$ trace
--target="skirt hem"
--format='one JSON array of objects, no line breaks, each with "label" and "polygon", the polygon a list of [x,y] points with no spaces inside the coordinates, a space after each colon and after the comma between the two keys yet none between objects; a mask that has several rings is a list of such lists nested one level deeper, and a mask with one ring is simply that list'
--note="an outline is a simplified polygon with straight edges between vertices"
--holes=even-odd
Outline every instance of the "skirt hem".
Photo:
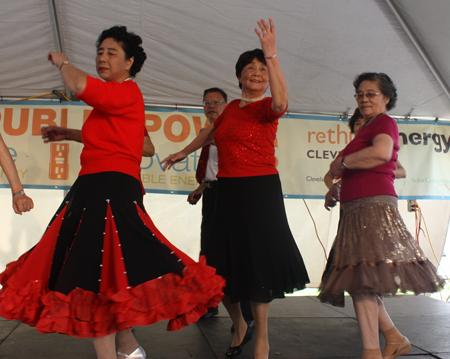
[{"label": "skirt hem", "polygon": [[325,276],[320,288],[321,292],[318,297],[321,302],[332,304],[333,306],[344,307],[344,291],[348,292],[351,296],[362,294],[385,295],[394,295],[400,291],[403,293],[412,292],[417,295],[424,293],[429,293],[438,291],[443,285],[444,280],[436,275],[435,267],[428,261],[420,261],[422,262],[398,263],[360,263],[355,266],[348,266],[342,269],[332,268]]},{"label": "skirt hem", "polygon": [[[207,312],[207,308],[218,306],[223,296],[221,290],[224,285],[224,280],[215,274],[214,268],[205,266],[206,259],[202,257],[199,263],[193,264],[183,270],[183,276],[172,274],[167,274],[159,278],[134,287],[130,287],[117,291],[113,288],[109,289],[105,296],[78,288],[71,291],[68,295],[58,292],[46,290],[40,281],[30,281],[24,285],[20,285],[15,282],[14,275],[10,277],[0,296],[0,315],[9,320],[17,319],[34,327],[42,333],[58,332],[72,336],[85,338],[105,336],[135,326],[145,326],[164,320],[169,320],[167,330],[172,331],[178,330],[196,321]],[[13,262],[10,268],[17,268],[21,266]]]}]

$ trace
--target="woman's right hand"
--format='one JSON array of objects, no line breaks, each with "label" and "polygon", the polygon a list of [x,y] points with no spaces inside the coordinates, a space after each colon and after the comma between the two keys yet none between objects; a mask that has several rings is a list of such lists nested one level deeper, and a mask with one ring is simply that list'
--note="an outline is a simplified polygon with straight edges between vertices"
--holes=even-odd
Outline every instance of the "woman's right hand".
[{"label": "woman's right hand", "polygon": [[24,212],[29,212],[34,206],[32,199],[25,194],[18,194],[14,196],[13,197],[13,208],[15,213],[21,215],[23,211]]},{"label": "woman's right hand", "polygon": [[44,143],[52,142],[57,141],[63,141],[67,139],[68,139],[68,129],[63,127],[55,126],[47,126],[45,127],[41,127],[41,132],[42,138],[44,141]]},{"label": "woman's right hand", "polygon": [[269,25],[262,19],[257,21],[258,24],[262,32],[255,28],[255,31],[259,38],[261,43],[261,48],[264,54],[264,56],[269,57],[276,56],[277,52],[277,48],[275,28],[272,18],[269,18]]},{"label": "woman's right hand", "polygon": [[167,169],[171,169],[174,164],[183,160],[187,157],[183,151],[180,151],[164,159],[160,162],[161,164],[165,163],[165,167],[164,165],[163,170],[164,172]]},{"label": "woman's right hand", "polygon": [[206,186],[203,182],[200,186],[189,194],[188,197],[187,201],[192,205],[196,205],[197,202],[201,199],[203,192],[206,187]]}]

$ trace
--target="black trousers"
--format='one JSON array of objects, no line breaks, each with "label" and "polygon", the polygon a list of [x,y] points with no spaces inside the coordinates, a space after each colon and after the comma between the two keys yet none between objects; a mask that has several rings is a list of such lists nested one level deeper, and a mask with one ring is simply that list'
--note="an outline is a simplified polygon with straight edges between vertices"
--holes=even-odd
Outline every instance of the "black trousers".
[{"label": "black trousers", "polygon": [[202,197],[202,212],[201,235],[201,244],[200,255],[204,255],[208,258],[208,246],[210,242],[211,234],[211,228],[214,211],[216,204],[218,186],[215,186],[211,188],[205,188]]}]

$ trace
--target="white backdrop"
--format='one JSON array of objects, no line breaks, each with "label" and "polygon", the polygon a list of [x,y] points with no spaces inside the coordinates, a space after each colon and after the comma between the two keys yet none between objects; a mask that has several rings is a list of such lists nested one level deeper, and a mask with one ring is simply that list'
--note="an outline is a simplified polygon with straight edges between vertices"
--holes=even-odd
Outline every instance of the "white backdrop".
[{"label": "white backdrop", "polygon": [[[4,269],[5,265],[33,246],[40,238],[47,225],[63,198],[63,190],[37,190],[28,189],[27,193],[34,199],[35,207],[32,211],[21,216],[14,214],[11,205],[11,195],[9,189],[0,189],[0,215],[2,219],[0,229],[0,272]],[[201,203],[193,207],[187,203],[185,195],[154,194],[146,194],[144,202],[145,206],[154,223],[171,242],[193,258],[198,259],[200,244]],[[316,236],[314,225],[303,200],[299,199],[285,199],[286,209],[290,226],[295,239],[304,259],[311,281],[310,287],[317,287],[320,282],[321,275],[326,262],[323,250]],[[445,241],[450,215],[450,201],[430,200],[419,200],[419,205],[422,209],[436,256],[440,261]],[[324,209],[322,200],[314,200],[306,199],[306,203],[316,224],[319,237],[328,253],[336,233],[339,213],[338,208],[333,209],[331,213]],[[414,214],[406,211],[406,201],[399,201],[399,209],[410,231],[415,232]],[[420,243],[427,256],[436,266],[437,262],[429,243],[421,235]]]}]

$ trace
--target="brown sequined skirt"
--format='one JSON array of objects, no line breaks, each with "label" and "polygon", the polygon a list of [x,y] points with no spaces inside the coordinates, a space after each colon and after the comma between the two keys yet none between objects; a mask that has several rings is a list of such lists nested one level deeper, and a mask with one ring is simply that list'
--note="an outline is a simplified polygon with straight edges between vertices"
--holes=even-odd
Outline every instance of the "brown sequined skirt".
[{"label": "brown sequined skirt", "polygon": [[320,287],[319,299],[335,306],[344,306],[344,290],[353,295],[364,294],[393,295],[399,291],[405,292],[410,291],[416,294],[428,292],[436,292],[443,283],[434,266],[426,257],[406,227],[398,210],[397,197],[386,195],[363,198],[343,203],[344,213],[334,245],[334,253],[330,267],[324,275]]}]

